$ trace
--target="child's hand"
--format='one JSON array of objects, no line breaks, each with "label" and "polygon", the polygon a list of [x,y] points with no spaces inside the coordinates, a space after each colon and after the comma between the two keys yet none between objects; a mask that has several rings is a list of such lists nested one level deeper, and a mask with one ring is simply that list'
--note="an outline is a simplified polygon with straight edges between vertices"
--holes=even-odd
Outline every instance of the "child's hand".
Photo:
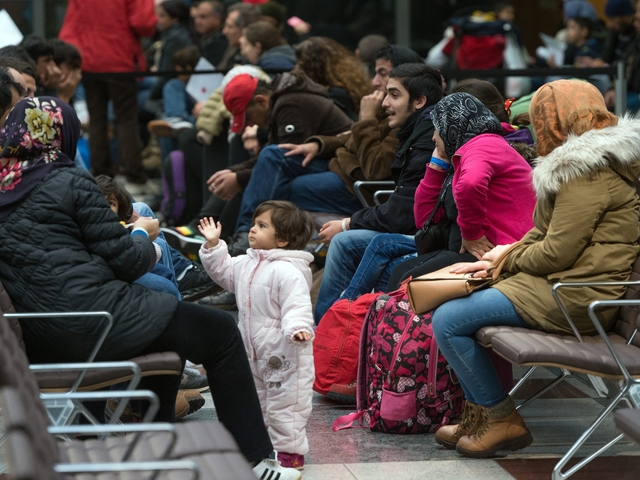
[{"label": "child's hand", "polygon": [[293,336],[293,340],[296,341],[301,341],[301,342],[310,340],[311,339],[311,335],[307,332],[299,332]]},{"label": "child's hand", "polygon": [[201,219],[198,228],[200,232],[207,240],[206,248],[213,248],[218,245],[222,227],[220,222],[215,223],[213,217],[205,218]]}]

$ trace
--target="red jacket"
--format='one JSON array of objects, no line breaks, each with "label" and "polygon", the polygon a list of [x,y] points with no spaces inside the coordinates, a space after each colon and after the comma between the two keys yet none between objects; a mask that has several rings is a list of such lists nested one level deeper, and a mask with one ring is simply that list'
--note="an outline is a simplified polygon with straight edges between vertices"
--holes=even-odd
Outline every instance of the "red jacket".
[{"label": "red jacket", "polygon": [[90,72],[121,72],[146,69],[146,65],[139,38],[152,36],[155,31],[156,18],[153,0],[68,0],[68,7],[59,38],[76,46],[80,51],[83,61],[83,70]]}]

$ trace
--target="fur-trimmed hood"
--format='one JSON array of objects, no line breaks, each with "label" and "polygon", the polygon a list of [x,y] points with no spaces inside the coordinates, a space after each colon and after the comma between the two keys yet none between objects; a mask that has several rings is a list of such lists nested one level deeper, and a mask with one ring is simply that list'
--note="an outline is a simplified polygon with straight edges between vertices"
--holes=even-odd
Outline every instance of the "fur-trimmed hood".
[{"label": "fur-trimmed hood", "polygon": [[544,200],[557,193],[563,183],[592,173],[603,168],[611,168],[617,173],[630,181],[636,180],[640,175],[640,120],[635,120],[628,116],[624,116],[619,119],[618,125],[597,130],[591,130],[579,136],[570,134],[565,142],[554,150],[549,155],[536,159],[533,174],[533,184],[538,200]]}]

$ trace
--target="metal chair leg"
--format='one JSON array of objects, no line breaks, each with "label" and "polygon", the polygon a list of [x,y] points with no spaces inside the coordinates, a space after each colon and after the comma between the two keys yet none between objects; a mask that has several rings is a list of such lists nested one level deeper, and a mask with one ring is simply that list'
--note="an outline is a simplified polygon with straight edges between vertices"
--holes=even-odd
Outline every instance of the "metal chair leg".
[{"label": "metal chair leg", "polygon": [[564,473],[562,472],[562,468],[566,465],[588,439],[618,404],[621,400],[629,401],[625,398],[628,394],[629,390],[629,385],[625,385],[610,404],[595,421],[580,437],[556,465],[553,471],[552,480],[563,480],[572,475],[592,460],[623,438],[623,434],[619,435],[611,441],[591,455],[585,458]]},{"label": "metal chair leg", "polygon": [[[523,408],[563,381],[565,378],[571,375],[571,372],[565,369],[562,369],[561,374],[554,379],[549,383],[533,395],[517,406],[516,409],[520,409]],[[512,393],[518,386],[519,388],[520,383],[513,388]],[[529,372],[526,373],[529,374]]]}]

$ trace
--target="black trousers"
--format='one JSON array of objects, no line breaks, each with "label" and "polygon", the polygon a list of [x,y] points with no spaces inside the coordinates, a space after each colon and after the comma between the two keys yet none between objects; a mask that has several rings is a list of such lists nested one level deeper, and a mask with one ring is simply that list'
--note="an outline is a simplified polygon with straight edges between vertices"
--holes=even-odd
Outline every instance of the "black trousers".
[{"label": "black trousers", "polygon": [[392,272],[388,284],[387,292],[391,292],[398,289],[402,281],[410,277],[415,278],[421,275],[427,274],[458,262],[473,262],[478,261],[476,257],[468,253],[462,254],[447,250],[440,250],[418,256],[400,264]]},{"label": "black trousers", "polygon": [[[274,450],[264,423],[260,404],[240,333],[232,316],[226,312],[201,305],[184,302],[179,302],[174,316],[163,332],[142,354],[167,351],[174,351],[182,358],[204,366],[219,420],[231,433],[248,461],[253,462],[267,457]],[[156,420],[166,420],[166,416],[173,417],[175,400],[179,384],[179,377],[158,377],[147,379],[141,387],[148,388],[157,393],[161,401],[161,410]]]},{"label": "black trousers", "polygon": [[144,183],[146,179],[141,157],[141,142],[139,136],[137,96],[138,91],[135,79],[118,79],[102,77],[95,77],[87,74],[83,80],[83,84],[86,90],[87,107],[90,115],[89,140],[92,168],[94,175],[104,174],[113,177],[117,172],[109,154],[108,121],[107,109],[109,100],[112,100],[116,118],[115,124],[117,132],[120,161],[128,181],[136,183]]}]

